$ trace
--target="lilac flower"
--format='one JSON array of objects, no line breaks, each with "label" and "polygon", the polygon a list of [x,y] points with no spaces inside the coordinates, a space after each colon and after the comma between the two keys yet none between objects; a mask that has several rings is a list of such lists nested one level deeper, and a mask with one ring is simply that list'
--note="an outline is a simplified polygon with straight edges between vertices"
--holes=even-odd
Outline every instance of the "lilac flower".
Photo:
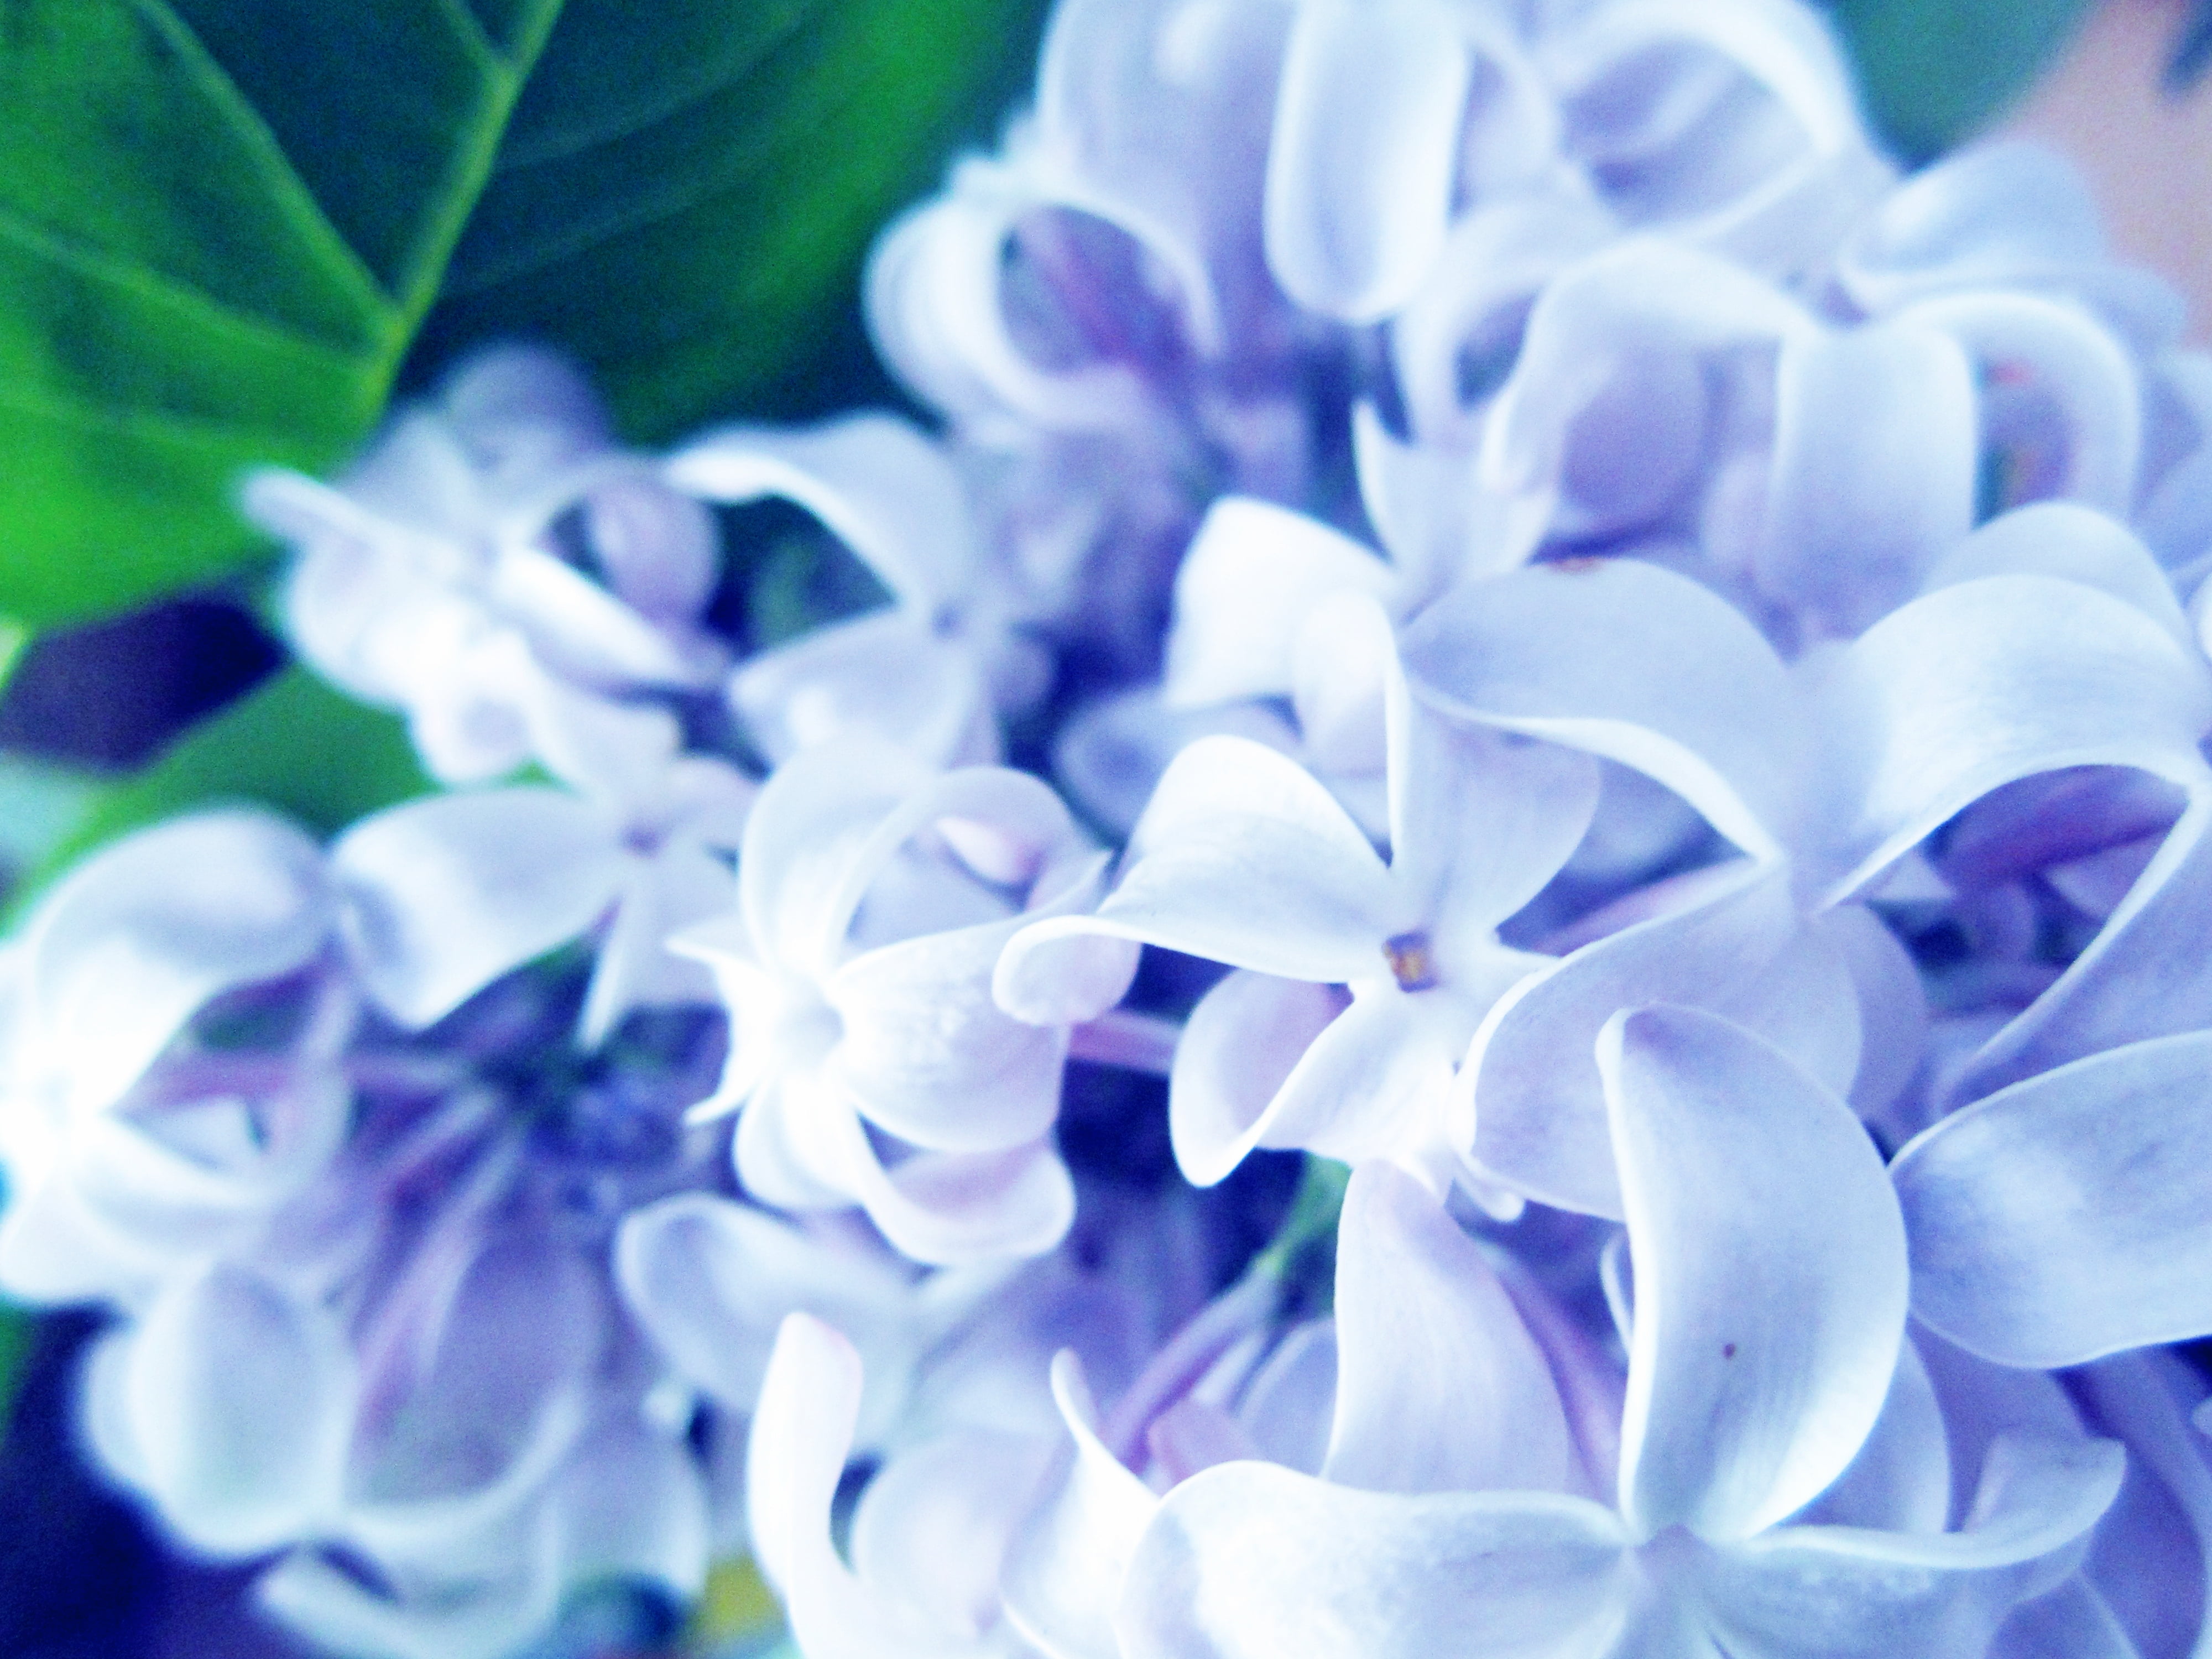
[{"label": "lilac flower", "polygon": [[1595,797],[1595,772],[1573,755],[1456,732],[1409,700],[1382,614],[1370,608],[1343,641],[1333,702],[1346,742],[1374,747],[1386,728],[1390,860],[1385,864],[1342,806],[1293,762],[1256,743],[1217,737],[1192,744],[1170,768],[1133,836],[1131,862],[1096,914],[1033,922],[1012,939],[996,973],[1001,1004],[1024,1016],[1066,1004],[1075,984],[1099,981],[1114,940],[1136,939],[1226,963],[1238,969],[1201,1001],[1176,1049],[1171,1109],[1178,1161],[1189,1178],[1206,1185],[1224,1176],[1254,1146],[1296,1146],[1339,1158],[1445,1156],[1441,1112],[1455,1066],[1492,1003],[1537,963],[1498,942],[1495,929],[1552,876],[1580,836]]},{"label": "lilac flower", "polygon": [[[1530,1348],[1515,1358],[1471,1333],[1511,1317],[1494,1302],[1485,1322],[1471,1249],[1434,1227],[1401,1234],[1437,1310],[1385,1321],[1381,1286],[1340,1304],[1340,1389],[1331,1462],[1318,1480],[1243,1461],[1220,1464],[1170,1490],[1136,1547],[1115,1620],[1123,1654],[1267,1652],[1293,1640],[1348,1653],[1429,1652],[1473,1622],[1528,1652],[1887,1652],[1905,1639],[1929,1653],[1979,1654],[2010,1610],[2063,1576],[2066,1545],[2105,1511],[2120,1482],[2118,1448],[2082,1437],[2002,1442],[1986,1456],[1977,1505],[1962,1530],[1942,1531],[1942,1504],[1914,1506],[1911,1483],[1854,1463],[1871,1436],[1917,1433],[1916,1455],[1943,1457],[1912,1363],[1899,1369],[1905,1290],[1903,1231],[1876,1158],[1847,1109],[1771,1050],[1710,1016],[1654,1009],[1608,1029],[1609,1097],[1638,1272],[1616,1508],[1574,1494],[1558,1426],[1485,1444],[1485,1424],[1532,1420],[1508,1401],[1543,1399],[1550,1379]],[[1383,1217],[1348,1208],[1342,1261],[1389,1247]],[[1449,1342],[1472,1345],[1441,1376],[1407,1356]],[[1358,1344],[1394,1342],[1390,1359],[1354,1362]]]},{"label": "lilac flower", "polygon": [[[1017,1023],[990,1001],[990,975],[1005,940],[1030,916],[1082,908],[1093,900],[1102,865],[1048,787],[1015,771],[975,767],[932,778],[894,751],[854,744],[817,745],[786,762],[764,787],[739,851],[737,912],[685,932],[675,943],[712,969],[733,1024],[730,1060],[707,1114],[742,1108],[734,1152],[746,1190],[771,1203],[803,1209],[857,1204],[905,1254],[934,1264],[1040,1253],[1066,1231],[1073,1203],[1065,1170],[1047,1137],[1057,1109],[1066,1029]],[[1133,963],[1107,968],[1115,981],[1103,1000],[1116,1000]],[[900,1153],[887,1159],[871,1132],[894,1138]]]},{"label": "lilac flower", "polygon": [[667,476],[677,486],[708,500],[734,503],[780,495],[815,514],[890,590],[894,608],[819,629],[744,663],[730,682],[729,696],[765,754],[779,762],[810,743],[865,734],[942,763],[998,757],[997,717],[1030,703],[1042,689],[1038,647],[1012,629],[1019,599],[1003,574],[987,563],[959,477],[938,447],[890,416],[863,414],[802,433],[731,428],[694,441],[669,459]]},{"label": "lilac flower", "polygon": [[695,623],[712,590],[716,555],[712,525],[703,510],[659,481],[650,461],[615,449],[592,392],[564,362],[538,352],[513,349],[483,353],[453,374],[438,405],[406,412],[339,489],[288,472],[264,471],[248,480],[243,504],[259,524],[302,547],[287,595],[288,630],[308,661],[353,696],[404,711],[427,767],[456,784],[496,777],[544,753],[544,727],[580,699],[647,688],[684,689],[713,683],[722,655]]}]

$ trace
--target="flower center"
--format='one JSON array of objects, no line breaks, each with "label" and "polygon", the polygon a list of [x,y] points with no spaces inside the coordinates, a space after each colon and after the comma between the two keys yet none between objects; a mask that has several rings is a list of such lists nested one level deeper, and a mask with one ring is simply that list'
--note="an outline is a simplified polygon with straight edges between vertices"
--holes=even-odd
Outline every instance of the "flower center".
[{"label": "flower center", "polygon": [[1416,930],[1392,936],[1383,942],[1382,952],[1400,988],[1409,993],[1433,988],[1438,982],[1431,940],[1426,933]]}]

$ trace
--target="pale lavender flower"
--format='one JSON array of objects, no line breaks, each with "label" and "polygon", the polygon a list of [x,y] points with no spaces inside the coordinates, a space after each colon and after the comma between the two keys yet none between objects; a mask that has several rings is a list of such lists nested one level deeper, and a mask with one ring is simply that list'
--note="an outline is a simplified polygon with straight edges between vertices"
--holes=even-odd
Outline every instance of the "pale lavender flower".
[{"label": "pale lavender flower", "polygon": [[242,504],[257,522],[301,548],[286,595],[288,633],[311,665],[353,696],[404,712],[426,766],[441,780],[461,784],[495,777],[545,753],[545,728],[579,699],[710,685],[720,673],[724,653],[696,624],[714,586],[717,549],[709,515],[660,480],[652,460],[616,448],[592,392],[566,362],[541,352],[514,347],[484,353],[454,371],[436,404],[406,410],[337,489],[290,472],[263,471],[247,480]]}]

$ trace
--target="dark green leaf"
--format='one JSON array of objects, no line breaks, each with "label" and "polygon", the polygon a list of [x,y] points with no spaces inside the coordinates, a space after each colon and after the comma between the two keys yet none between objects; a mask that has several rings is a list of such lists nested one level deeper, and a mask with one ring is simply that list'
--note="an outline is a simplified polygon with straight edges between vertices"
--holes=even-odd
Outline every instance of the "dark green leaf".
[{"label": "dark green leaf", "polygon": [[[24,1310],[0,1302],[0,1439],[4,1437],[14,1401],[30,1351],[34,1329],[33,1315]],[[0,1197],[0,1205],[4,1205],[4,1197]]]},{"label": "dark green leaf", "polygon": [[623,428],[641,441],[665,441],[703,419],[771,410],[789,415],[885,392],[858,325],[857,284],[867,244],[894,212],[933,186],[956,144],[986,137],[1032,75],[1045,0],[571,0],[527,88],[417,352],[420,374],[432,371],[471,342],[502,332],[552,339],[581,356],[609,391]]},{"label": "dark green leaf", "polygon": [[13,487],[0,492],[0,610],[34,625],[116,610],[257,556],[230,501],[239,471],[257,460],[327,468],[367,434],[434,304],[440,308],[415,361],[432,366],[489,333],[532,333],[572,348],[609,380],[620,413],[653,439],[709,410],[755,411],[860,360],[851,289],[875,226],[941,167],[944,148],[1015,85],[1031,57],[1042,0],[0,0],[0,443]]},{"label": "dark green leaf", "polygon": [[1901,159],[1916,164],[1930,159],[1990,125],[2027,89],[2066,44],[2089,10],[2089,0],[1829,0],[1832,12],[1857,69],[1867,117]]}]

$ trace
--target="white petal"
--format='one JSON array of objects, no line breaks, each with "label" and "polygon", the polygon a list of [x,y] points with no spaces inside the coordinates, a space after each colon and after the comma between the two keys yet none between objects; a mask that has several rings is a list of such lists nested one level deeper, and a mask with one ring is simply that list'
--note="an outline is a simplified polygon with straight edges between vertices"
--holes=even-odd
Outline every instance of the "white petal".
[{"label": "white petal", "polygon": [[1905,1231],[1878,1154],[1850,1109],[1769,1046],[1720,1018],[1688,1009],[1655,1007],[1611,1021],[1599,1045],[1638,1285],[1620,1472],[1623,1510],[1646,1534],[1679,1522],[1714,1540],[1749,1537],[1801,1507],[1850,1464],[1872,1427],[1896,1366],[1908,1292]]},{"label": "white petal", "polygon": [[[1814,326],[1808,314],[1782,291],[1732,262],[1651,239],[1632,238],[1615,244],[1563,273],[1547,286],[1530,311],[1519,357],[1486,426],[1480,475],[1490,489],[1525,498],[1528,516],[1520,530],[1528,548],[1541,540],[1567,475],[1576,422],[1616,380],[1680,362],[1686,356],[1779,339]],[[1638,445],[1680,444],[1683,410],[1645,399],[1637,427]]]},{"label": "white petal", "polygon": [[972,650],[960,641],[939,635],[923,619],[904,611],[887,609],[822,627],[747,660],[730,680],[729,699],[763,752],[779,763],[813,745],[862,737],[891,745],[927,763],[943,764],[973,757],[979,731],[989,738],[984,748],[995,753],[996,736],[990,704]]},{"label": "white petal", "polygon": [[550,1547],[538,1548],[505,1578],[463,1577],[438,1592],[393,1598],[377,1595],[364,1586],[358,1577],[306,1550],[292,1552],[254,1582],[255,1600],[278,1620],[331,1650],[383,1659],[503,1659],[548,1626],[556,1613],[560,1586]]},{"label": "white petal", "polygon": [[354,1376],[343,1335],[331,1316],[245,1269],[226,1267],[169,1286],[131,1335],[124,1400],[148,1485],[170,1522],[198,1548],[225,1554],[264,1551],[326,1523],[337,1508],[345,1449],[355,1409]]},{"label": "white petal", "polygon": [[1563,744],[1622,763],[1656,778],[1696,806],[1724,836],[1753,854],[1773,854],[1793,816],[1805,744],[1796,693],[1773,651],[1741,615],[1697,582],[1636,560],[1607,559],[1589,565],[1540,567],[1464,586],[1424,613],[1406,632],[1401,649],[1416,693],[1450,716]]},{"label": "white petal", "polygon": [[1921,293],[1944,289],[2016,285],[2031,274],[2100,262],[2106,254],[2094,202],[2078,169],[2055,152],[2033,143],[2014,140],[1966,147],[1906,178],[1846,246],[1838,261],[1840,277],[1850,292],[1869,310],[1889,310]]},{"label": "white petal", "polygon": [[202,1004],[228,988],[286,974],[311,960],[327,937],[335,910],[320,853],[306,836],[273,816],[244,811],[196,814],[128,836],[83,861],[43,898],[27,924],[20,949],[26,1001],[17,1024],[20,1068],[49,1067],[63,1081],[70,1110],[101,1109],[121,1096]]},{"label": "white petal", "polygon": [[717,653],[698,652],[645,617],[567,562],[536,547],[511,545],[501,550],[489,585],[489,595],[529,631],[534,649],[553,670],[588,684],[611,690],[637,685],[696,690],[712,684],[720,665]]},{"label": "white petal", "polygon": [[1335,1304],[1338,1390],[1333,1432],[1322,1479],[1373,1492],[1565,1491],[1571,1456],[1567,1428],[1549,1367],[1481,1251],[1413,1178],[1385,1161],[1354,1167],[1339,1224]]},{"label": "white petal", "polygon": [[1214,736],[1189,745],[1173,762],[1132,839],[1133,864],[1095,916],[1041,921],[1016,934],[997,970],[1000,1001],[1018,1008],[1051,982],[1062,941],[1100,934],[1142,941],[1289,978],[1334,982],[1381,970],[1392,896],[1383,864],[1343,809],[1312,776],[1273,750],[1244,739]]},{"label": "white petal", "polygon": [[767,964],[825,976],[842,955],[841,944],[851,920],[852,906],[845,903],[856,858],[877,827],[927,775],[915,763],[887,746],[854,741],[803,752],[778,766],[762,789],[748,823],[738,863],[739,897],[751,948]]},{"label": "white petal", "polygon": [[1316,1037],[1346,1011],[1342,994],[1328,987],[1235,969],[1202,997],[1189,1018],[1176,1048],[1170,1082],[1170,1132],[1177,1162],[1188,1179],[1202,1187],[1225,1177],[1267,1134],[1279,1112],[1280,1092]]},{"label": "white petal", "polygon": [[759,1210],[713,1194],[696,1192],[675,1194],[633,1212],[620,1225],[614,1245],[614,1269],[625,1304],[647,1334],[687,1382],[739,1413],[752,1411],[778,1327],[785,1313],[801,1309],[851,1332],[865,1346],[883,1341],[908,1296],[908,1278],[886,1257],[840,1249]]},{"label": "white petal", "polygon": [[894,1653],[924,1659],[974,1654],[973,1644],[923,1628],[879,1598],[840,1560],[830,1536],[830,1509],[851,1448],[863,1382],[859,1355],[836,1330],[805,1313],[793,1313],[781,1327],[751,1428],[747,1456],[749,1528],[757,1559],[782,1596],[794,1640],[811,1659],[881,1659]]},{"label": "white petal", "polygon": [[708,1564],[707,1496],[690,1450],[678,1440],[626,1413],[616,1420],[594,1425],[550,1490],[561,1577],[571,1585],[616,1578],[653,1583],[680,1600],[694,1599],[703,1587]]},{"label": "white petal", "polygon": [[893,1456],[865,1490],[852,1522],[851,1553],[855,1571],[873,1593],[914,1611],[932,1627],[969,1637],[981,1637],[1000,1622],[1000,1572],[1007,1548],[1050,1456],[1049,1442],[984,1430],[955,1430]]},{"label": "white petal", "polygon": [[617,901],[615,915],[601,945],[579,1022],[579,1042],[593,1049],[637,1006],[675,1003],[709,1004],[715,999],[712,976],[696,959],[676,956],[666,949],[667,941],[679,931],[729,909],[736,895],[726,865],[696,844],[674,843],[631,867]]},{"label": "white petal", "polygon": [[1347,590],[1388,601],[1396,585],[1395,574],[1376,553],[1317,520],[1252,498],[1231,495],[1216,501],[1200,526],[1176,574],[1174,623],[1168,642],[1164,689],[1170,705],[1182,707],[1286,694],[1291,689],[1293,652],[1308,616],[1333,594]]},{"label": "white petal", "polygon": [[1820,691],[1837,760],[1830,783],[1843,831],[1838,861],[1850,871],[1832,890],[1850,891],[1979,796],[2019,778],[2077,764],[2136,765],[2187,786],[2202,773],[2196,740],[2212,723],[2212,678],[2142,611],[2094,589],[2040,575],[2002,575],[1947,586],[1892,613],[1852,644]]},{"label": "white petal", "polygon": [[854,1184],[855,1195],[887,1239],[911,1259],[934,1265],[954,1265],[1042,1255],[1061,1241],[1073,1218],[1076,1200],[1070,1176],[1049,1139],[1042,1139],[1024,1146],[981,1153],[921,1152],[885,1172],[863,1175]]},{"label": "white petal", "polygon": [[1016,1532],[1006,1558],[1002,1585],[1009,1621],[1054,1659],[1123,1659],[1111,1625],[1131,1558],[1155,1510],[1157,1500],[1142,1481],[1115,1459],[1097,1435],[1096,1411],[1079,1361],[1072,1351],[1063,1351],[1052,1360],[1051,1388],[1067,1435],[1040,1488],[1039,1501]]},{"label": "white petal", "polygon": [[864,1115],[903,1139],[934,1150],[961,1152],[991,1151],[1035,1139],[1048,1129],[1057,1112],[1066,1038],[1064,1030],[1025,1024],[1002,1012],[991,995],[991,976],[1002,949],[1018,921],[953,930],[884,946],[852,958],[830,981],[824,993],[844,1022],[833,1064]]},{"label": "white petal", "polygon": [[2044,501],[2017,507],[1990,520],[1950,550],[1929,572],[1925,585],[1929,591],[1992,574],[2044,574],[2099,589],[2137,607],[2166,629],[2186,651],[2195,641],[2169,579],[2150,551],[2124,524],[2096,510],[2068,501]]},{"label": "white petal", "polygon": [[2045,1442],[2005,1440],[1995,1446],[1972,1512],[1962,1531],[1929,1534],[1864,1531],[1851,1528],[1785,1527],[1722,1553],[1707,1571],[1705,1598],[1724,1640],[1743,1642],[1751,1651],[1814,1651],[1843,1659],[1884,1659],[1906,1650],[1978,1655],[2013,1606],[2047,1589],[2058,1572],[2045,1559],[2092,1527],[2118,1491],[2125,1460],[2119,1444],[2108,1441]]},{"label": "white petal", "polygon": [[521,787],[495,791],[446,794],[391,808],[354,826],[331,848],[331,866],[349,901],[344,927],[351,954],[374,997],[399,1021],[414,1028],[433,1024],[493,980],[586,930],[607,908],[621,884],[625,861],[611,826],[599,808],[557,789]]},{"label": "white petal", "polygon": [[1289,295],[1310,308],[1358,323],[1378,319],[1409,300],[1443,245],[1472,64],[1448,9],[1417,0],[1358,6],[1335,0],[1316,0],[1298,8],[1283,73],[1267,170],[1265,221],[1269,264]]},{"label": "white petal", "polygon": [[[1194,1184],[1210,1185],[1225,1177],[1255,1146],[1307,1150],[1347,1163],[1395,1155],[1419,1157],[1439,1133],[1450,1083],[1454,1045],[1443,1038],[1419,996],[1370,982],[1350,1005],[1319,1030],[1257,1115],[1239,1124],[1251,1101],[1241,1091],[1265,1085],[1285,1043],[1321,1006],[1289,991],[1273,992],[1282,982],[1249,976],[1226,981],[1203,1001],[1186,1030],[1170,1080],[1170,1131],[1179,1165]],[[1247,1082],[1235,1078],[1239,1063],[1261,1068]],[[1239,1038],[1253,1042],[1253,1050],[1239,1054]]]},{"label": "white petal", "polygon": [[1899,1359],[1879,1418],[1850,1467],[1795,1521],[1801,1525],[1837,1525],[1902,1533],[1941,1533],[1948,1527],[1952,1508],[1951,1462],[1942,1404],[1915,1344],[1909,1337],[1899,1347]]},{"label": "white petal", "polygon": [[735,427],[708,433],[669,458],[666,477],[678,487],[720,502],[743,502],[772,495],[789,500],[814,515],[877,574],[902,602],[926,617],[965,590],[975,559],[974,535],[962,486],[944,452],[912,425],[890,415],[872,412],[848,416],[801,430]]},{"label": "white petal", "polygon": [[1620,1201],[1594,1046],[1605,1023],[1621,1009],[1662,1000],[1707,1007],[1752,1029],[1792,1055],[1833,1089],[1848,1088],[1856,1057],[1858,1030],[1848,969],[1839,951],[1798,921],[1786,867],[1740,869],[1717,866],[1712,889],[1698,902],[1595,940],[1506,991],[1476,1035],[1459,1074],[1462,1104],[1473,1108],[1473,1150],[1478,1161],[1529,1197],[1595,1214],[1619,1216]]},{"label": "white petal", "polygon": [[1929,1018],[1926,989],[1910,953],[1887,925],[1865,905],[1850,904],[1822,911],[1809,924],[1838,948],[1853,981],[1862,1027],[1858,1066],[1850,1083],[1849,1099],[1861,1115],[1874,1118],[1896,1098],[1915,1078],[1928,1045]]},{"label": "white petal", "polygon": [[2105,1353],[2212,1332],[2212,1241],[2203,1220],[2212,1200],[2212,1114],[2204,1110],[2203,1080],[2212,1060],[2212,1034],[2195,1033],[2133,1044],[2012,1085],[1936,1124],[1900,1152],[1893,1170],[1912,1243],[1915,1313],[1961,1346],[2004,1364],[2046,1367],[2075,1364]]},{"label": "white petal", "polygon": [[1115,1625],[1126,1659],[1428,1659],[1466,1650],[1471,1632],[1499,1659],[1558,1659],[1605,1651],[1626,1609],[1631,1572],[1618,1520],[1609,1512],[1581,1498],[1516,1493],[1417,1496],[1356,1492],[1257,1462],[1236,1462],[1201,1473],[1170,1492],[1133,1556]]}]

